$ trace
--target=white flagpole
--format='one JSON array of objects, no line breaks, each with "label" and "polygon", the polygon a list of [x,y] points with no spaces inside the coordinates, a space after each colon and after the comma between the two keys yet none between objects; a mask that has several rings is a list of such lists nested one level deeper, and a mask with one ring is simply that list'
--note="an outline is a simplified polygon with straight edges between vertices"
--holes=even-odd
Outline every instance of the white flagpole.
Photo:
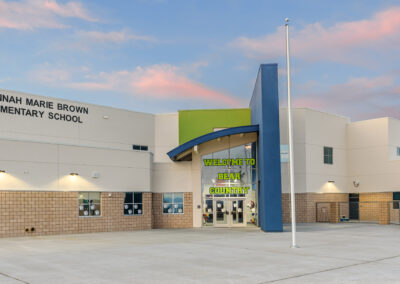
[{"label": "white flagpole", "polygon": [[289,155],[289,162],[290,182],[291,204],[291,214],[292,236],[292,243],[291,248],[297,248],[296,239],[296,217],[295,204],[294,181],[295,183],[294,174],[294,170],[293,147],[293,133],[292,122],[291,101],[291,97],[290,62],[289,34],[289,19],[287,18],[285,19],[286,25],[285,23],[286,29],[286,49],[287,71],[287,82],[288,104],[288,121]]}]

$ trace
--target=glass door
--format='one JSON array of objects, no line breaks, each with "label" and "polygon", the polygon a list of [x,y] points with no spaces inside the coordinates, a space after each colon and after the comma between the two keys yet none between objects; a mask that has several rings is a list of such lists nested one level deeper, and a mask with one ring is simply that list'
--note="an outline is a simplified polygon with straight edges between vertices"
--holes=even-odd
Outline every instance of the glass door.
[{"label": "glass door", "polygon": [[228,200],[220,199],[215,199],[214,202],[214,226],[223,226],[221,227],[227,226],[229,225],[228,218],[229,214],[228,205],[229,201]]},{"label": "glass door", "polygon": [[224,199],[214,199],[213,206],[213,225],[217,227],[237,227],[246,226],[245,202],[244,199]]},{"label": "glass door", "polygon": [[233,199],[235,200],[231,200],[231,226],[245,226],[246,224],[245,216],[245,211],[244,200],[242,199]]}]

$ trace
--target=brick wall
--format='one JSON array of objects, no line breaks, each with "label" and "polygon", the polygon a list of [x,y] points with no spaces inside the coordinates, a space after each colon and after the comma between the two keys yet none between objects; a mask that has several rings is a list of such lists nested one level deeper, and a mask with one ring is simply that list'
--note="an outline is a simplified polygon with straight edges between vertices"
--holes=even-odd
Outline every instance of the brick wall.
[{"label": "brick wall", "polygon": [[163,214],[162,210],[162,193],[153,193],[153,228],[193,228],[193,204],[192,193],[184,193],[184,214]]},{"label": "brick wall", "polygon": [[[0,191],[0,237],[25,236],[64,234],[119,231],[142,229],[151,229],[152,221],[151,207],[152,201],[152,193],[143,193],[143,215],[124,216],[123,211],[124,193],[111,193],[105,192],[101,193],[101,216],[97,217],[78,217],[78,192],[34,192]],[[34,231],[30,230],[34,227]]]},{"label": "brick wall", "polygon": [[[330,202],[348,202],[348,193],[326,193],[322,194],[316,193],[298,193],[295,195],[296,217],[296,222],[304,223],[311,222],[316,222],[317,203]],[[290,223],[291,218],[290,215],[290,194],[284,193],[282,196],[282,213],[283,223]],[[330,211],[330,206],[328,206]]]},{"label": "brick wall", "polygon": [[393,197],[393,193],[389,192],[382,193],[359,193],[359,213],[360,221],[379,221],[381,217],[382,211],[387,209],[382,209],[382,206],[386,208],[386,205],[380,203],[387,203],[391,201]]}]

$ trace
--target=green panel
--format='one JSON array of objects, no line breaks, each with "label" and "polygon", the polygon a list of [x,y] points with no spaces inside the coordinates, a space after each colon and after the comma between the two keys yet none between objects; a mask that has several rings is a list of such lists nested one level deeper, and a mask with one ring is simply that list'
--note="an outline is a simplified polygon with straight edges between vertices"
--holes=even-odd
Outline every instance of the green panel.
[{"label": "green panel", "polygon": [[200,110],[187,110],[179,111],[179,143],[182,144],[205,134],[213,132],[215,128],[225,128],[241,126],[251,125],[251,108],[244,108],[242,109],[222,109]]}]

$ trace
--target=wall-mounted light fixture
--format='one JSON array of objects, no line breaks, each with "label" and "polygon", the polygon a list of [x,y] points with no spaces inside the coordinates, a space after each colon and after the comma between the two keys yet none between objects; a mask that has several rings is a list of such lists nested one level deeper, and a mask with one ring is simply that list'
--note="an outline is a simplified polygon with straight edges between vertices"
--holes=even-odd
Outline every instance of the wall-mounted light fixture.
[{"label": "wall-mounted light fixture", "polygon": [[79,174],[77,173],[70,173],[70,176],[79,176]]},{"label": "wall-mounted light fixture", "polygon": [[333,180],[329,180],[328,183],[335,183],[335,181]]}]

